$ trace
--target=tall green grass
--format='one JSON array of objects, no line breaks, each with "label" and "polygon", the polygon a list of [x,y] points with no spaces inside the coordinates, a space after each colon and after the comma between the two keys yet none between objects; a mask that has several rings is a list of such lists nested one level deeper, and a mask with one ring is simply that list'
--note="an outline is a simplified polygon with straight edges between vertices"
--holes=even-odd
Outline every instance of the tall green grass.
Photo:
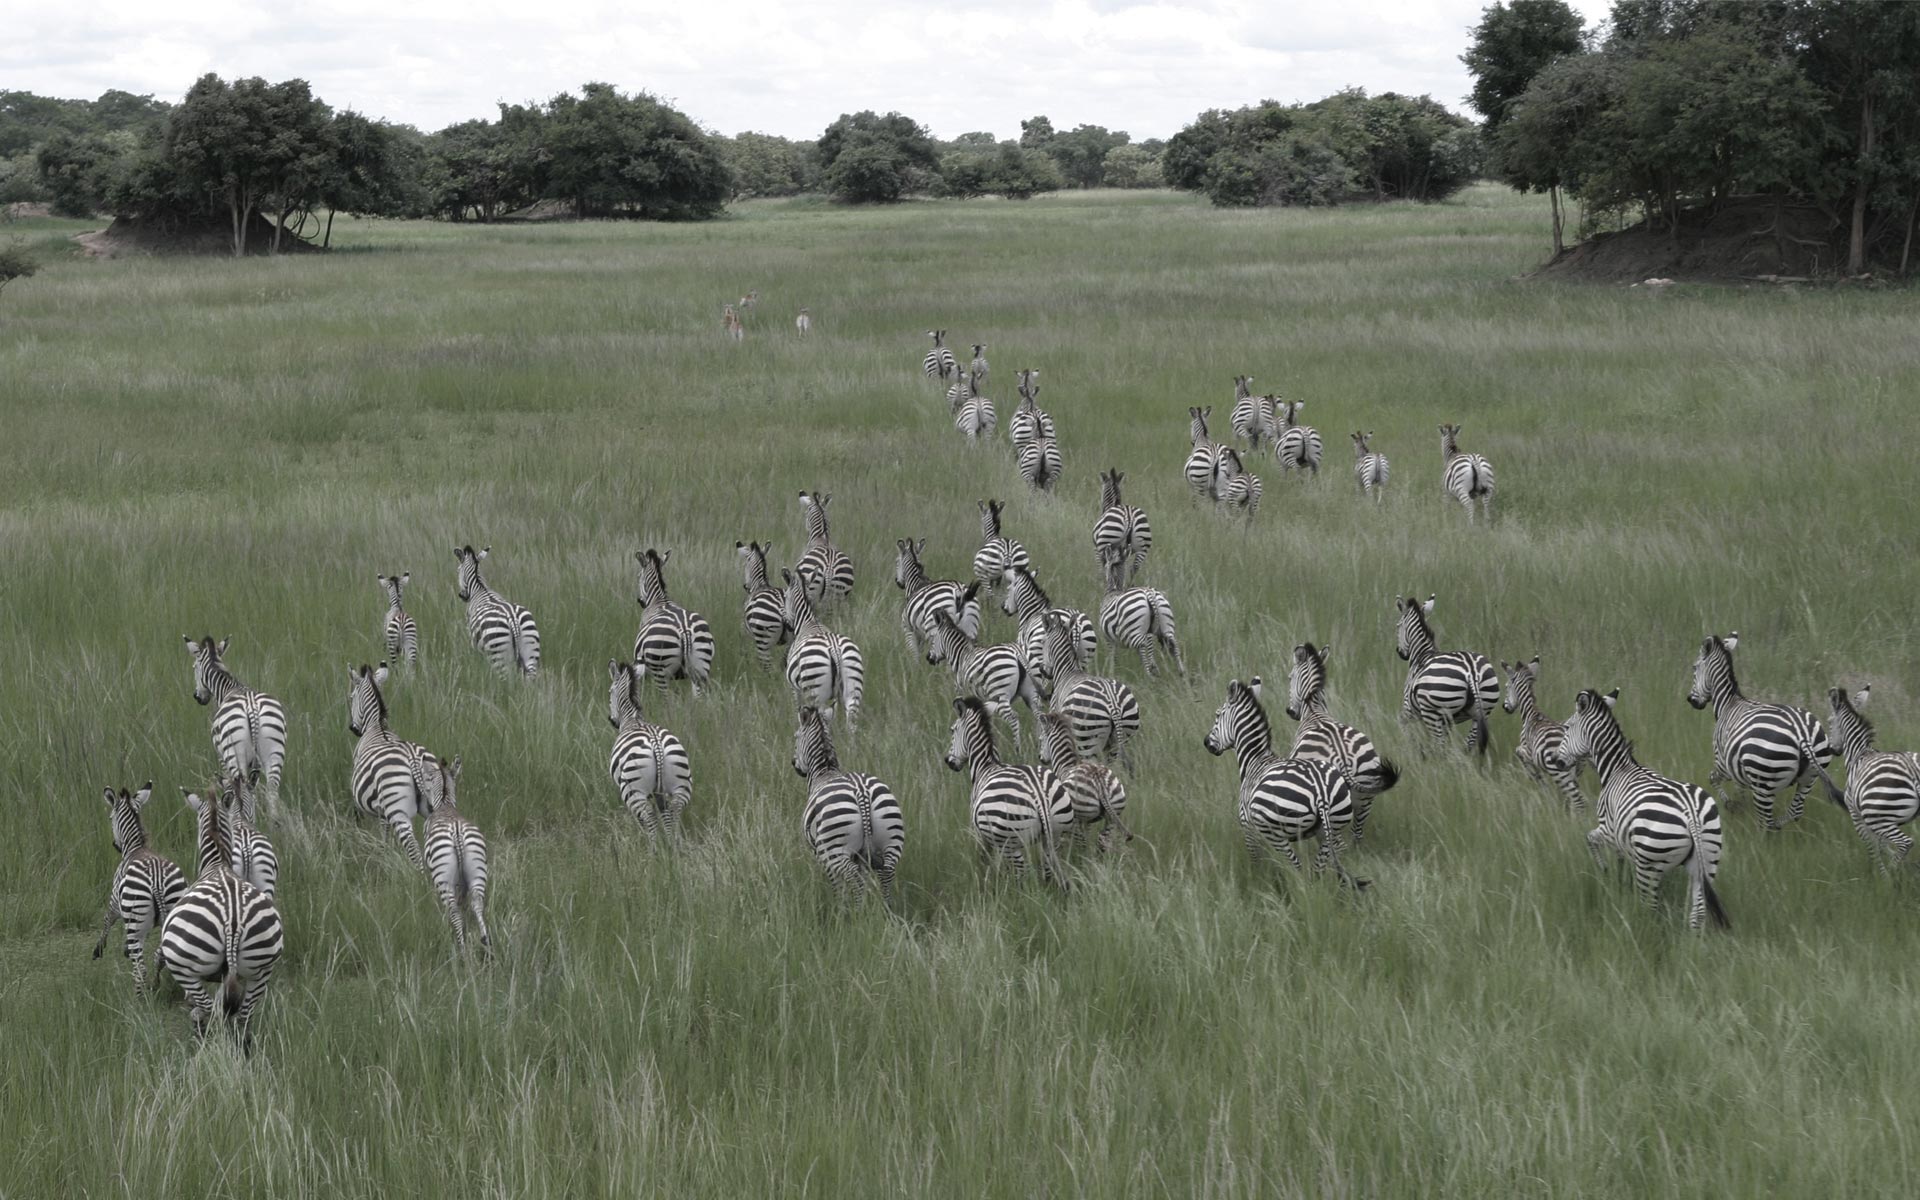
[{"label": "tall green grass", "polygon": [[[0,300],[0,639],[0,777],[13,797],[0,854],[0,1195],[1598,1195],[1909,1195],[1919,1188],[1914,886],[1876,875],[1841,813],[1819,801],[1797,829],[1763,838],[1745,806],[1731,812],[1721,886],[1734,931],[1698,937],[1587,860],[1583,825],[1511,767],[1512,719],[1497,717],[1491,766],[1426,755],[1398,716],[1391,599],[1437,591],[1440,640],[1502,658],[1543,655],[1542,695],[1561,714],[1578,686],[1623,687],[1622,720],[1650,765],[1704,780],[1711,723],[1683,703],[1699,638],[1738,627],[1749,692],[1817,705],[1831,682],[1872,683],[1884,746],[1919,746],[1912,480],[1920,374],[1915,301],[1902,294],[1549,286],[1516,280],[1541,254],[1539,204],[1480,189],[1444,206],[1222,213],[1169,195],[1071,196],[860,211],[768,202],[711,225],[464,226],[340,222],[334,255],[256,261],[58,260]],[[935,573],[963,576],[978,541],[974,499],[997,495],[1059,602],[1098,603],[1089,539],[1099,469],[1117,464],[1156,528],[1148,579],[1174,599],[1192,676],[1151,680],[1118,655],[1145,706],[1126,853],[1077,862],[1071,899],[976,868],[965,830],[965,781],[943,769],[949,683],[901,646],[892,541],[922,535]],[[88,960],[113,862],[100,787],[155,779],[154,840],[185,861],[192,828],[175,786],[204,781],[212,755],[179,635],[231,634],[233,670],[286,702],[293,730],[278,843],[289,941],[248,1062],[219,1041],[196,1050],[175,990],[136,1000],[122,962]],[[836,911],[799,836],[790,700],[739,633],[736,540],[771,538],[789,561],[801,543],[800,487],[825,489],[861,579],[841,624],[869,656],[868,712],[841,758],[890,781],[910,822],[900,917]],[[1234,767],[1200,745],[1228,677],[1283,679],[1294,642],[1332,641],[1335,712],[1370,729],[1405,771],[1350,865],[1376,882],[1364,899],[1248,868],[1233,822]],[[347,665],[380,657],[381,573],[412,571],[424,661],[387,688],[396,730],[466,761],[462,799],[493,845],[495,959],[458,963],[430,891],[348,799]],[[651,851],[606,782],[605,662],[632,650],[633,550],[671,548],[670,583],[721,635],[716,687],[697,704],[679,688],[649,708],[688,742],[696,775],[684,845]],[[1181,479],[1187,404],[1212,404],[1223,432],[1235,373],[1297,397],[1329,445],[1318,481],[1267,476],[1266,504],[1249,532],[1189,503]],[[990,346],[996,399],[1036,366],[1068,460],[1059,496],[1026,496],[1004,442],[969,452],[917,367],[933,325]],[[493,677],[464,640],[450,549],[491,543],[488,580],[540,618],[544,673],[529,684]],[[1500,521],[1474,529],[1439,494],[1438,422],[1498,467]],[[1349,430],[1372,428],[1395,473],[1385,505],[1363,505],[1349,473]],[[759,289],[743,346],[720,337],[719,304]]]}]

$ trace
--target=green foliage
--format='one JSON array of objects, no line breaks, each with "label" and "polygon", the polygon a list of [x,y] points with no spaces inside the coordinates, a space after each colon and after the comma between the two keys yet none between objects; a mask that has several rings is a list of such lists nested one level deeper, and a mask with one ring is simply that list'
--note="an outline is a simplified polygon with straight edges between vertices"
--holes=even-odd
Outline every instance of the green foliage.
[{"label": "green foliage", "polygon": [[22,152],[10,158],[0,157],[0,206],[14,203],[51,201],[52,197],[41,177],[35,154]]},{"label": "green foliage", "polygon": [[129,159],[138,145],[133,134],[123,131],[108,133],[56,133],[38,145],[33,158],[40,185],[58,216],[89,217],[105,208],[112,189],[128,167]]},{"label": "green foliage", "polygon": [[1486,119],[1488,132],[1497,130],[1506,118],[1509,107],[1543,69],[1562,57],[1580,53],[1585,42],[1582,18],[1565,0],[1510,0],[1489,5],[1475,29],[1469,49],[1459,57],[1475,79],[1469,101]]},{"label": "green foliage", "polygon": [[721,155],[711,140],[685,115],[643,92],[626,96],[607,83],[587,83],[578,99],[567,92],[555,97],[536,119],[533,136],[539,148],[543,197],[567,200],[578,217],[629,216],[657,219],[699,218],[716,215],[732,192],[731,179]]},{"label": "green foliage", "polygon": [[1066,182],[1072,186],[1084,188],[1103,186],[1106,156],[1112,149],[1129,143],[1129,135],[1123,131],[1110,131],[1101,126],[1083,124],[1069,131],[1054,134],[1041,148],[1054,160]]},{"label": "green foliage", "polygon": [[509,211],[530,205],[538,196],[537,149],[517,132],[525,123],[513,120],[510,110],[504,105],[499,123],[476,119],[447,127],[427,139],[423,186],[430,211],[452,220],[491,221]]},{"label": "green foliage", "polygon": [[1042,150],[1023,148],[1018,142],[1006,141],[984,149],[957,150],[946,155],[941,161],[941,181],[945,194],[958,198],[990,194],[1013,199],[1027,199],[1038,193],[1059,190],[1063,185],[1062,176],[1053,158]]},{"label": "green foliage", "polygon": [[172,106],[149,95],[138,95],[111,89],[92,101],[42,97],[29,92],[0,90],[0,159],[27,154],[42,143],[62,133],[77,138],[95,134],[131,133],[137,138],[158,132]]},{"label": "green foliage", "polygon": [[1103,163],[1102,174],[1104,186],[1116,188],[1149,188],[1162,186],[1161,163],[1158,155],[1138,145],[1116,145],[1108,151]]},{"label": "green foliage", "polygon": [[816,147],[812,143],[756,132],[744,132],[730,138],[718,137],[714,141],[731,174],[734,197],[740,198],[789,196],[819,190],[823,185]]},{"label": "green foliage", "polygon": [[30,277],[37,273],[40,264],[20,239],[13,239],[0,245],[0,290],[4,290],[6,285],[18,279]]},{"label": "green foliage", "polygon": [[936,176],[940,165],[937,146],[924,126],[897,112],[880,115],[870,110],[843,115],[825,129],[817,145],[826,184],[836,198],[853,203],[894,202]]},{"label": "green foliage", "polygon": [[1021,121],[1021,135],[1018,143],[1024,148],[1044,150],[1056,135],[1052,121],[1043,114]]}]

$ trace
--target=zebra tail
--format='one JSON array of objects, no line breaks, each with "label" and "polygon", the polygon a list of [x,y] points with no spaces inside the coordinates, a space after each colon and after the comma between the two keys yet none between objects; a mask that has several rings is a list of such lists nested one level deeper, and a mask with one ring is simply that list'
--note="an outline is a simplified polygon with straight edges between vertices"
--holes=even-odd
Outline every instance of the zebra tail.
[{"label": "zebra tail", "polygon": [[1707,911],[1718,928],[1731,929],[1730,920],[1709,877],[1709,865],[1702,843],[1702,832],[1696,815],[1690,814],[1687,820],[1688,831],[1693,843],[1687,864],[1690,875],[1701,889]]},{"label": "zebra tail", "polygon": [[[226,971],[222,985],[221,1001],[224,1014],[228,1017],[236,1016],[241,1008],[242,992],[238,970],[242,937],[242,928],[239,911],[230,914],[225,935]],[[234,891],[234,901],[237,911],[244,899],[236,887]]]},{"label": "zebra tail", "polygon": [[1803,743],[1802,752],[1810,768],[1816,773],[1823,784],[1829,799],[1839,807],[1845,808],[1843,790],[1839,787],[1820,761],[1810,745]]},{"label": "zebra tail", "polygon": [[1378,756],[1379,767],[1378,776],[1380,780],[1380,784],[1375,794],[1381,794],[1395,786],[1400,778],[1400,773],[1395,762],[1383,755]]},{"label": "zebra tail", "polygon": [[1473,731],[1477,745],[1477,753],[1483,760],[1490,755],[1490,727],[1487,713],[1480,713],[1473,718]]},{"label": "zebra tail", "polygon": [[1038,811],[1041,825],[1042,851],[1045,863],[1055,882],[1064,895],[1070,892],[1070,884],[1063,870],[1059,857],[1051,810],[1043,796],[1041,806]]}]

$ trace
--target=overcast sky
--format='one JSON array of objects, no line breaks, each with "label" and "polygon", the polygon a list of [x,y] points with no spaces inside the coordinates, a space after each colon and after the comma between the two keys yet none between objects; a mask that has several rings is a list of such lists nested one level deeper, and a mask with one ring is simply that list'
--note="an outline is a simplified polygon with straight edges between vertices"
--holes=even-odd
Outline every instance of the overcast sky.
[{"label": "overcast sky", "polygon": [[[1468,79],[1457,58],[1486,0],[956,0],[951,4],[903,0],[514,0],[324,0],[306,5],[240,0],[91,0],[82,12],[53,3],[1,3],[0,87],[89,99],[110,87],[176,100],[198,75],[305,77],[328,103],[428,129],[494,113],[495,102],[539,100],[593,79],[650,91],[673,102],[704,126],[728,133],[751,129],[809,139],[844,111],[898,109],[945,137],[977,129],[1017,137],[1020,119],[1043,112],[1061,129],[1086,122],[1130,131],[1137,138],[1171,135],[1204,108],[1237,106],[1260,99],[1311,100],[1348,85],[1421,94],[1463,111]],[[1591,23],[1605,12],[1605,0],[1573,0]]]}]

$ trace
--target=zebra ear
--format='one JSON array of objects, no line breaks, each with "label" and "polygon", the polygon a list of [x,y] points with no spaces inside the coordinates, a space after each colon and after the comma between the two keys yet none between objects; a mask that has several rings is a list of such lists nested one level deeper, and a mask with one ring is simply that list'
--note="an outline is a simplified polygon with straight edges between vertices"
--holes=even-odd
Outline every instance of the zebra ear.
[{"label": "zebra ear", "polygon": [[928,539],[924,536],[919,538],[915,546],[915,553],[917,555],[923,552]]},{"label": "zebra ear", "polygon": [[956,714],[960,714],[964,712],[966,707],[964,698],[957,697],[952,700],[952,706],[953,710]]},{"label": "zebra ear", "polygon": [[1599,697],[1608,709],[1612,709],[1619,698],[1620,689],[1617,687]]},{"label": "zebra ear", "polygon": [[410,572],[403,572],[399,581],[403,586],[410,583]]},{"label": "zebra ear", "polygon": [[195,639],[188,635],[182,635],[183,641],[186,651],[190,656],[196,653],[198,645]]},{"label": "zebra ear", "polygon": [[480,548],[475,554],[476,559],[486,559],[490,553],[490,546]]},{"label": "zebra ear", "polygon": [[112,808],[116,802],[117,798],[115,790],[110,787],[104,788],[104,796],[107,807]]},{"label": "zebra ear", "polygon": [[446,774],[455,781],[459,779],[463,766],[463,761],[461,755],[455,755],[450,763],[443,764]]},{"label": "zebra ear", "polygon": [[465,558],[466,548],[462,547],[455,547],[452,552],[457,562]]},{"label": "zebra ear", "polygon": [[389,676],[389,670],[387,664],[383,662],[373,671],[372,678],[376,685],[384,685]]},{"label": "zebra ear", "polygon": [[1247,690],[1257,699],[1261,698],[1263,682],[1261,677],[1256,675],[1251,678],[1247,686]]},{"label": "zebra ear", "polygon": [[618,680],[621,676],[623,664],[615,659],[609,659],[608,664],[610,680]]},{"label": "zebra ear", "polygon": [[1866,707],[1870,699],[1871,684],[1865,686],[1856,693],[1853,698],[1853,703],[1856,708]]},{"label": "zebra ear", "polygon": [[1737,631],[1730,631],[1722,640],[1724,646],[1730,651],[1736,649],[1739,641],[1739,635]]},{"label": "zebra ear", "polygon": [[639,551],[635,551],[633,556],[635,560],[644,563],[646,560],[646,551],[641,550]]},{"label": "zebra ear", "polygon": [[216,656],[223,656],[227,650],[231,640],[230,636],[222,639],[215,648]]},{"label": "zebra ear", "polygon": [[1430,595],[1421,605],[1422,612],[1430,615],[1434,608],[1437,598],[1437,593]]},{"label": "zebra ear", "polygon": [[154,784],[150,779],[137,791],[131,797],[131,802],[136,812],[143,808],[151,798]]}]

